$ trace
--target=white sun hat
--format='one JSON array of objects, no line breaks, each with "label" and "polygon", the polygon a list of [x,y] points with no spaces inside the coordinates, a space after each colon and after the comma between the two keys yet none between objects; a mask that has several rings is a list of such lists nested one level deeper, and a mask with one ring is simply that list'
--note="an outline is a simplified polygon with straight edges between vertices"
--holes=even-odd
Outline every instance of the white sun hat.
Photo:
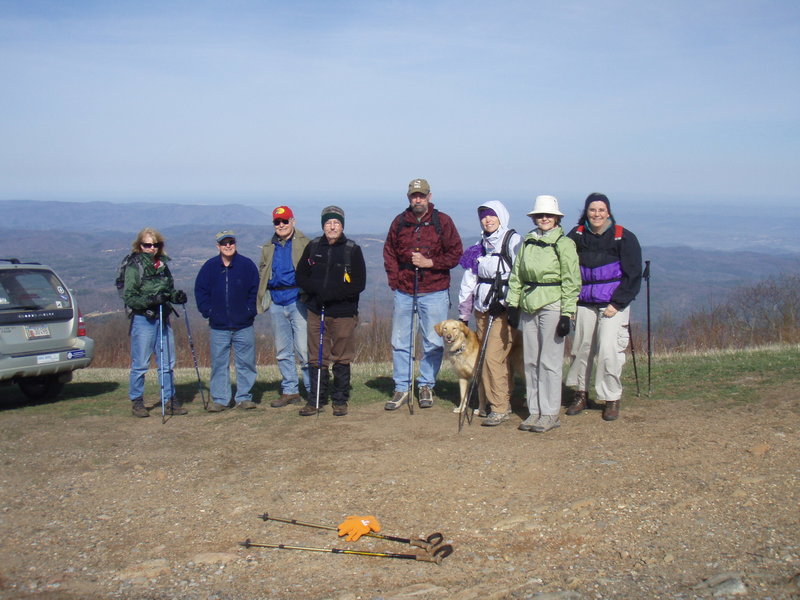
[{"label": "white sun hat", "polygon": [[532,216],[536,214],[550,214],[563,217],[564,213],[560,212],[557,198],[551,195],[540,195],[536,197],[533,209],[527,213],[527,216]]}]

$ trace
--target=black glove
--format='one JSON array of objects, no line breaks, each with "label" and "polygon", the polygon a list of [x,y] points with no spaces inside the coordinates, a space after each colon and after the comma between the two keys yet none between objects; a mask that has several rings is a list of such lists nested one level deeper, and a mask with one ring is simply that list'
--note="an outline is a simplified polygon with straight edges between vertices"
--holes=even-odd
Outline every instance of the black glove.
[{"label": "black glove", "polygon": [[556,329],[556,335],[559,337],[564,337],[568,335],[570,331],[571,324],[571,320],[569,316],[562,315],[559,319]]},{"label": "black glove", "polygon": [[516,329],[520,328],[519,327],[520,314],[518,308],[509,306],[507,309],[507,320],[510,326]]},{"label": "black glove", "polygon": [[501,302],[496,300],[491,303],[487,309],[487,313],[491,316],[497,317],[498,316],[505,312],[506,308]]},{"label": "black glove", "polygon": [[170,295],[164,292],[160,292],[150,297],[149,302],[150,306],[156,306],[165,304],[170,302]]},{"label": "black glove", "polygon": [[175,290],[172,295],[172,300],[174,303],[183,305],[187,303],[188,299],[186,293],[182,290]]}]

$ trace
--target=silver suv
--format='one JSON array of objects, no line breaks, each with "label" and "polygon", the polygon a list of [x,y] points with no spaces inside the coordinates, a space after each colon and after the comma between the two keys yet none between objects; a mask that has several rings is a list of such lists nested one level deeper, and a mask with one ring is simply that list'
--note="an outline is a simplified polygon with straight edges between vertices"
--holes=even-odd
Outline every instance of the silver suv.
[{"label": "silver suv", "polygon": [[84,321],[78,309],[73,295],[51,268],[38,263],[21,263],[17,258],[1,258],[0,263],[0,384],[18,383],[23,394],[31,400],[54,398],[60,393],[65,383],[71,380],[73,370],[89,366],[93,357],[94,341],[87,336]]}]

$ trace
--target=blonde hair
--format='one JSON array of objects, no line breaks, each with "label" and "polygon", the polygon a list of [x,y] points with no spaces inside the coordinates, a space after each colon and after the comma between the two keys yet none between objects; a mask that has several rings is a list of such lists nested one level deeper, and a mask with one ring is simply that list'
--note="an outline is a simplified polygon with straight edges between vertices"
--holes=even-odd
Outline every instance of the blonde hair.
[{"label": "blonde hair", "polygon": [[131,249],[133,253],[142,253],[141,244],[144,238],[149,236],[153,239],[155,243],[162,243],[161,247],[156,249],[155,256],[160,256],[164,250],[165,241],[163,236],[157,229],[146,227],[139,232],[136,238],[132,243]]}]

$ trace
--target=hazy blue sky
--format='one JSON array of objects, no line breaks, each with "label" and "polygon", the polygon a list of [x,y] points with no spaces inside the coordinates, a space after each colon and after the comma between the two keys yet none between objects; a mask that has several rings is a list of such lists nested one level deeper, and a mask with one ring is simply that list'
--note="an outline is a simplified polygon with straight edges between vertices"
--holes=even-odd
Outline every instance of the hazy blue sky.
[{"label": "hazy blue sky", "polygon": [[408,179],[427,176],[437,199],[451,208],[461,198],[531,198],[542,192],[578,198],[602,190],[614,198],[734,198],[762,202],[800,197],[800,8],[798,0],[586,1],[493,0],[359,1],[74,1],[0,0],[0,198],[217,201],[274,204],[286,198],[369,198],[401,208]]}]

